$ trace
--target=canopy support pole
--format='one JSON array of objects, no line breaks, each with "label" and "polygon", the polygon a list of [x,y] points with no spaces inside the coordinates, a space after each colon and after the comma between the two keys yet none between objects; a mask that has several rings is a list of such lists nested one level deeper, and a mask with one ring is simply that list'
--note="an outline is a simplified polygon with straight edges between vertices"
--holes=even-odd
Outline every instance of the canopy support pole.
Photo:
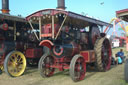
[{"label": "canopy support pole", "polygon": [[32,25],[31,21],[30,20],[28,21],[35,35],[37,39],[38,41],[39,39],[39,38],[36,33],[35,34],[34,27]]},{"label": "canopy support pole", "polygon": [[55,32],[54,27],[54,16],[52,16],[52,37],[54,40],[54,30]]},{"label": "canopy support pole", "polygon": [[57,34],[55,38],[55,41],[57,39],[58,35],[59,35],[63,25],[64,25],[65,20],[66,22],[67,17],[66,15],[63,21]]}]

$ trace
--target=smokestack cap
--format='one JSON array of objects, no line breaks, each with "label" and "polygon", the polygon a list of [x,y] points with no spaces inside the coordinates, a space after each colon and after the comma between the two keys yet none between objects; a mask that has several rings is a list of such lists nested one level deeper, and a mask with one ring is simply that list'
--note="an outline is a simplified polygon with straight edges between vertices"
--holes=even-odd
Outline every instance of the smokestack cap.
[{"label": "smokestack cap", "polygon": [[65,4],[65,0],[58,0],[58,5],[57,9],[65,10],[66,9]]}]

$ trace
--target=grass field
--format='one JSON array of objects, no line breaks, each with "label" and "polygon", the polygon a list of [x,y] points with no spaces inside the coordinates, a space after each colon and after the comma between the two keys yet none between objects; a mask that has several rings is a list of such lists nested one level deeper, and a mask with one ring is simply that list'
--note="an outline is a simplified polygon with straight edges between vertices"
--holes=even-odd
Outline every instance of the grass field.
[{"label": "grass field", "polygon": [[[37,68],[27,68],[24,74],[25,75],[23,75],[19,77],[14,78],[10,77],[6,74],[4,72],[1,76],[0,74],[0,85],[128,85],[128,84],[125,83],[124,78],[124,64],[120,64],[122,65],[112,66],[111,65],[111,69],[109,71],[105,72],[97,72],[95,69],[91,70],[91,69],[87,71],[85,79],[79,82],[73,82],[70,77],[68,72],[69,72],[68,70],[63,72],[58,72],[51,77],[49,78],[42,78],[39,73]],[[121,48],[116,48],[112,49],[113,55],[121,49]],[[123,49],[124,49],[124,52],[127,57],[127,53],[125,49],[126,48],[122,48]]]}]

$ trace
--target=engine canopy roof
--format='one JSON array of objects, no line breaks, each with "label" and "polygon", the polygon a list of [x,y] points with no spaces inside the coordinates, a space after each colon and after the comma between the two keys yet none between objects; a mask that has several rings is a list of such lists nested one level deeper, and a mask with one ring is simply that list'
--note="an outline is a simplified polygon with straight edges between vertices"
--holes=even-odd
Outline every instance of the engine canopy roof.
[{"label": "engine canopy roof", "polygon": [[107,23],[100,20],[95,19],[87,16],[85,16],[75,13],[69,11],[54,9],[43,9],[45,10],[41,10],[34,13],[26,17],[26,20],[32,20],[33,17],[34,19],[37,18],[38,20],[39,17],[48,16],[53,16],[61,14],[65,16],[67,16],[67,18],[66,22],[71,22],[69,23],[75,24],[79,26],[82,26],[82,24],[87,25],[92,24],[96,24],[100,26],[112,26],[112,24]]}]

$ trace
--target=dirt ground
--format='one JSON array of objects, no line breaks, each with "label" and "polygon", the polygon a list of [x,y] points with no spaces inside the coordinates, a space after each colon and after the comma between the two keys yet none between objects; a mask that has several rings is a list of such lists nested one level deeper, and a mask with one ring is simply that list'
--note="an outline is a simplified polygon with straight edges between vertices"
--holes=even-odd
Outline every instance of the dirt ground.
[{"label": "dirt ground", "polygon": [[[39,73],[37,68],[27,68],[25,72],[22,76],[14,78],[10,77],[6,74],[4,72],[1,76],[0,74],[0,85],[128,85],[128,84],[125,83],[124,78],[124,64],[120,64],[122,65],[112,66],[112,67],[109,71],[105,72],[97,72],[96,70],[92,69],[88,69],[88,71],[87,71],[85,79],[79,82],[73,82],[70,77],[68,73],[70,71],[59,72],[53,75],[52,77],[48,78],[42,78]],[[118,51],[119,51],[120,48],[117,48],[113,49],[113,55]],[[128,54],[126,54],[125,48],[123,48],[126,56],[128,55]]]}]

